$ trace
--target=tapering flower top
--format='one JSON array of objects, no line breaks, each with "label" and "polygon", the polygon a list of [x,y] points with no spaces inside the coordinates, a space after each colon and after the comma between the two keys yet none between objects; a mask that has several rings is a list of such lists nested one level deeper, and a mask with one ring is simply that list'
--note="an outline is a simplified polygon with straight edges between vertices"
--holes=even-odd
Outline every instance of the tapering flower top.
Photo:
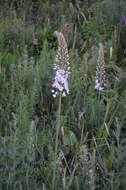
[{"label": "tapering flower top", "polygon": [[67,96],[65,95],[69,94],[68,80],[70,72],[70,65],[68,51],[67,44],[65,39],[62,33],[57,31],[55,31],[54,34],[58,39],[58,48],[55,60],[54,66],[53,68],[56,74],[54,80],[53,84],[52,85],[52,93],[53,97],[56,97],[59,91],[60,93],[61,91],[62,96]]},{"label": "tapering flower top", "polygon": [[105,82],[105,66],[104,55],[104,51],[102,43],[99,43],[99,49],[98,62],[96,67],[96,71],[95,84],[95,89],[99,91],[100,91],[104,90]]}]

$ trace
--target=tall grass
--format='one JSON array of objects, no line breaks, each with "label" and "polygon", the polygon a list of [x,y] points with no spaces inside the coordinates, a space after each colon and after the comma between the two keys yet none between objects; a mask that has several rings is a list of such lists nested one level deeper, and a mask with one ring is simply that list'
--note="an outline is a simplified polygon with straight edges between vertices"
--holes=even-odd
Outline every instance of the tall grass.
[{"label": "tall grass", "polygon": [[[85,4],[79,0],[74,3],[67,1],[60,1],[55,4],[51,1],[39,2],[40,4],[32,4],[30,0],[26,2],[20,1],[20,5],[11,4],[10,8],[6,9],[9,5],[7,1],[3,6],[1,2],[0,25],[0,189],[12,190],[34,189],[38,190],[53,189],[75,189],[79,190],[83,189],[114,190],[125,189],[126,183],[125,179],[126,175],[126,139],[125,130],[126,118],[125,114],[126,110],[126,99],[125,48],[126,50],[125,42],[126,26],[122,19],[120,29],[120,19],[125,12],[124,1],[102,1],[85,1]],[[53,34],[55,30],[62,31],[67,41],[69,50],[70,62],[69,94],[61,100],[61,95],[55,99],[52,95],[51,91],[53,82],[53,68],[58,42]],[[96,66],[98,62],[98,44],[101,42],[104,48],[104,63],[106,73],[104,90],[99,93],[95,88],[95,82]],[[66,23],[70,26],[70,31],[66,30]],[[36,5],[38,8],[35,15],[34,11]],[[111,46],[113,51],[110,57],[110,50]],[[36,43],[32,42],[36,36]]]}]

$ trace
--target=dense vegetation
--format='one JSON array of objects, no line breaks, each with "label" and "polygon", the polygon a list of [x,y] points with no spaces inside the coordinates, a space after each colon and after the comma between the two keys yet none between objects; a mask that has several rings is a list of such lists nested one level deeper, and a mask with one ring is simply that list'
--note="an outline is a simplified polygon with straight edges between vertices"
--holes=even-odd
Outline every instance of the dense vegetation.
[{"label": "dense vegetation", "polygon": [[[0,1],[0,190],[51,190],[55,189],[72,190],[126,190],[126,15],[126,4],[125,0],[60,0],[40,0],[36,1],[26,0],[13,1],[8,0],[4,1]],[[54,35],[54,30],[61,31],[64,35],[68,45],[70,60],[70,74],[69,83],[70,93],[65,97],[58,96],[54,98],[51,93],[54,74],[53,67],[58,46],[57,38]],[[104,48],[105,70],[106,74],[105,85],[105,89],[99,92],[95,88],[95,84],[96,66],[98,62],[99,43],[102,43]]]}]

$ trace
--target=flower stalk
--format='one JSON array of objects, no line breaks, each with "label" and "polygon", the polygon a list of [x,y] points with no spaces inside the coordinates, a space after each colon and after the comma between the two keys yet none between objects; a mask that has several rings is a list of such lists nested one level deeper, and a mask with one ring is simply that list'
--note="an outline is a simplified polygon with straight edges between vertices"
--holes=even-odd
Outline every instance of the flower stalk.
[{"label": "flower stalk", "polygon": [[54,159],[54,163],[53,178],[53,188],[51,189],[55,189],[55,184],[56,170],[56,162],[58,147],[58,139],[60,127],[61,121],[61,92],[59,95],[59,104],[57,116],[56,132],[55,149]]},{"label": "flower stalk", "polygon": [[68,80],[70,72],[70,65],[68,51],[67,44],[65,39],[62,33],[57,31],[55,31],[54,34],[57,37],[58,41],[58,48],[55,60],[55,63],[53,68],[56,74],[55,75],[54,80],[52,86],[52,95],[55,99],[58,94],[59,98],[59,101],[57,117],[56,132],[55,146],[54,163],[53,178],[52,185],[52,189],[54,190],[55,188],[56,169],[57,154],[58,148],[58,141],[59,133],[61,125],[61,98],[66,96],[69,92]]}]

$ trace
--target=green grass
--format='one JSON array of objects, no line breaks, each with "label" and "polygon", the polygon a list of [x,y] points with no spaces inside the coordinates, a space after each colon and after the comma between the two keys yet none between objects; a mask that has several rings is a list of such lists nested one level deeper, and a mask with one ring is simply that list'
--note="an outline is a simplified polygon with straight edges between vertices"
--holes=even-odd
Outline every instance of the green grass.
[{"label": "green grass", "polygon": [[[23,7],[20,5],[17,12],[13,7],[9,9],[7,14],[5,7],[2,9],[0,17],[0,189],[3,190],[50,190],[54,189],[91,190],[125,190],[126,182],[126,114],[126,78],[125,53],[126,47],[125,43],[126,27],[123,22],[120,30],[119,26],[120,18],[126,11],[123,5],[119,5],[117,1],[113,5],[112,1],[92,2],[90,7],[82,4],[81,8],[77,13],[76,5],[63,1],[57,2],[56,6],[48,1],[44,4],[41,1],[37,14],[39,19],[35,21],[32,18],[32,6],[30,1]],[[57,47],[57,41],[53,35],[55,29],[63,32],[68,43],[71,67],[71,71],[69,83],[70,90],[70,94],[64,98],[53,98],[51,94],[52,81],[54,76],[53,68]],[[105,52],[106,86],[100,97],[95,89],[95,69],[98,58],[98,43],[103,42]],[[70,33],[65,30],[64,25],[67,22],[72,24],[72,29]],[[37,46],[33,46],[33,36],[35,32],[38,42]],[[109,52],[111,45],[113,48],[113,56],[111,59]],[[13,32],[10,30],[13,22],[17,31]],[[61,127],[64,128],[64,145],[62,142],[62,134]],[[49,17],[50,23],[47,22]],[[71,15],[68,14],[71,10]]]}]

